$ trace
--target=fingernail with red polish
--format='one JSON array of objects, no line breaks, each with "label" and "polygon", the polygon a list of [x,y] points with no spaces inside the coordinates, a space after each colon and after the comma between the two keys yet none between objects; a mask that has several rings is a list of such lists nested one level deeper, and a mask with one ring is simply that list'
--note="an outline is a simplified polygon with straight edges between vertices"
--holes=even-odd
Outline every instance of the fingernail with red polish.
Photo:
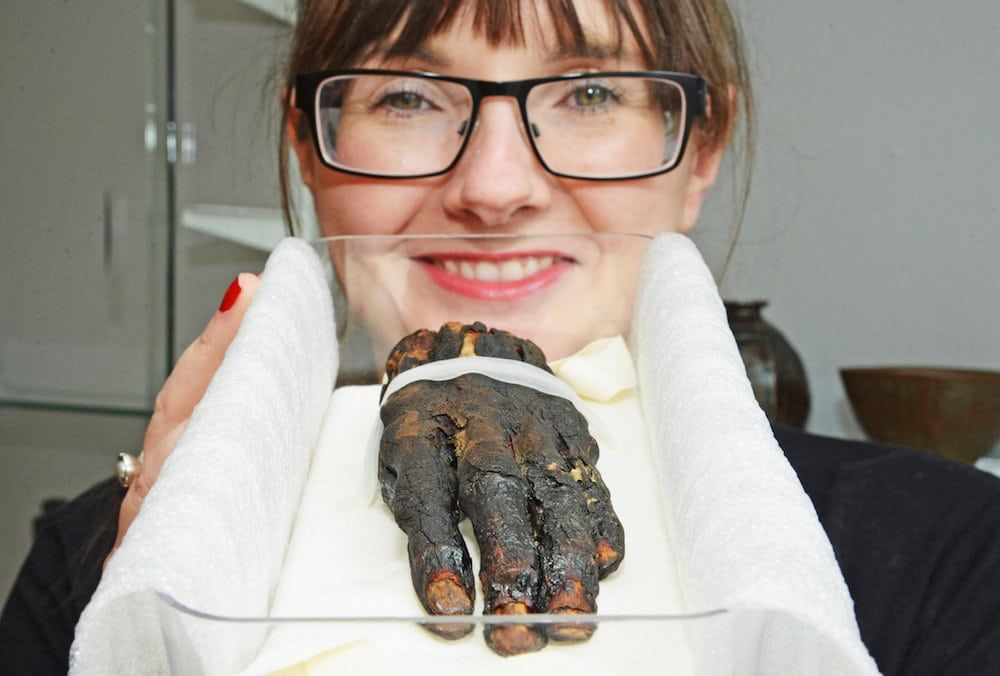
[{"label": "fingernail with red polish", "polygon": [[231,309],[239,297],[242,290],[239,284],[239,279],[237,276],[233,281],[228,288],[219,306],[219,312],[223,313]]}]

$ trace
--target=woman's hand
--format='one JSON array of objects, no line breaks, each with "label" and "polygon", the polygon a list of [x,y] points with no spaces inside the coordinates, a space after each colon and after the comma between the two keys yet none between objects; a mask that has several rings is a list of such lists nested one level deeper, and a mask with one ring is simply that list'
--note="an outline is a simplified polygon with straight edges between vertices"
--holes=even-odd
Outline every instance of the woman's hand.
[{"label": "woman's hand", "polygon": [[[408,539],[411,573],[416,593],[427,611],[438,616],[471,614],[476,589],[470,559],[457,525],[464,515],[471,520],[482,557],[480,573],[486,614],[520,615],[542,612],[570,615],[595,612],[598,580],[617,568],[624,553],[624,534],[597,468],[598,446],[588,431],[587,422],[569,400],[471,372],[446,381],[417,381],[404,386],[387,399],[381,412],[385,428],[381,441],[379,467],[383,496]],[[422,330],[405,337],[391,352],[386,369],[389,378],[421,363],[469,355],[489,356],[523,361],[548,371],[543,354],[534,344],[505,332],[487,330],[483,324],[462,325],[452,322],[437,332]],[[488,626],[486,641],[499,654],[510,655],[539,650],[548,639],[575,641],[588,639],[594,627],[570,621],[541,628],[525,624]],[[471,625],[440,625],[428,627],[448,639],[471,632]]]},{"label": "woman's hand", "polygon": [[155,399],[154,411],[147,428],[142,447],[143,460],[139,474],[131,484],[120,507],[117,537],[109,559],[121,544],[126,532],[137,515],[145,497],[155,482],[162,465],[171,453],[193,410],[204,394],[209,382],[214,375],[237,331],[259,283],[258,275],[243,272],[230,285],[219,308],[197,340],[184,351]]}]

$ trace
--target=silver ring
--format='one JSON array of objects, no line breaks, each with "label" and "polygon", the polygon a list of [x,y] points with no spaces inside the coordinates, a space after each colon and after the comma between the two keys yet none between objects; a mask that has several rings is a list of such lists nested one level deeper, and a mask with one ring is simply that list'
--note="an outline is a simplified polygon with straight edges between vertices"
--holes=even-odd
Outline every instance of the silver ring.
[{"label": "silver ring", "polygon": [[128,453],[119,453],[116,468],[116,475],[119,482],[122,487],[127,488],[132,484],[140,472],[142,463],[142,453],[137,457]]}]

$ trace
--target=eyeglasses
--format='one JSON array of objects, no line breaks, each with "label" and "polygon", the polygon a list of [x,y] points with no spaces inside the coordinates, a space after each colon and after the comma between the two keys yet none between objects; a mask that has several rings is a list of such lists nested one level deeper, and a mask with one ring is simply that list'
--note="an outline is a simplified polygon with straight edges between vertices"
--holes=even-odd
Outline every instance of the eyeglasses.
[{"label": "eyeglasses", "polygon": [[651,176],[671,171],[681,162],[694,120],[705,111],[706,83],[700,76],[660,71],[622,72],[591,72],[509,82],[494,82],[456,78],[431,73],[389,70],[355,69],[302,74],[295,78],[296,107],[306,112],[317,151],[326,167],[351,174],[384,178],[418,178],[440,175],[454,168],[468,144],[484,97],[505,96],[517,98],[526,135],[536,156],[547,171],[561,177],[595,180],[620,180]]}]

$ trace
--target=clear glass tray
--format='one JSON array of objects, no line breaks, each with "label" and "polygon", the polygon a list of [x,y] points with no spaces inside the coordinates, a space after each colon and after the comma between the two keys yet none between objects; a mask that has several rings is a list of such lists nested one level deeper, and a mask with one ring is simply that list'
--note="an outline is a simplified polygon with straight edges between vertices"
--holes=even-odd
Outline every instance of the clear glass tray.
[{"label": "clear glass tray", "polygon": [[[171,674],[213,673],[213,665],[208,663],[198,637],[223,637],[228,642],[261,647],[235,670],[241,673],[351,673],[464,674],[559,673],[588,674],[592,673],[669,674],[714,673],[722,665],[729,674],[755,674],[765,614],[759,611],[717,610],[688,614],[586,615],[574,616],[575,621],[592,623],[597,627],[589,643],[551,643],[539,652],[504,659],[485,647],[481,629],[455,642],[439,639],[421,626],[428,624],[496,625],[524,623],[524,618],[505,616],[428,617],[384,617],[321,616],[278,618],[229,617],[201,612],[188,607],[165,594],[158,594],[157,603]],[[566,615],[530,615],[531,624],[537,626],[566,622]],[[283,664],[283,655],[310,654],[309,646],[337,646],[334,650],[320,648],[309,658]]]},{"label": "clear glass tray", "polygon": [[[297,664],[295,673],[493,673],[695,673],[705,667],[694,663],[695,655],[724,654],[730,665],[744,664],[756,650],[758,623],[744,613],[714,609],[688,614],[673,611],[681,602],[663,604],[652,599],[679,598],[648,588],[666,579],[649,570],[671,555],[669,548],[643,552],[638,545],[625,558],[631,579],[613,604],[609,585],[605,608],[623,612],[572,616],[573,622],[592,623],[597,628],[590,641],[574,644],[552,642],[539,652],[503,659],[485,645],[483,627],[500,624],[567,624],[567,615],[491,616],[401,616],[385,611],[398,605],[343,601],[325,581],[338,574],[312,568],[341,554],[336,547],[309,549],[309,574],[291,578],[311,581],[296,594],[295,617],[234,617],[204,612],[161,594],[158,602],[170,666],[176,674],[226,672],[269,673]],[[335,298],[340,348],[340,385],[380,383],[384,359],[400,338],[420,328],[436,330],[446,321],[479,322],[535,341],[551,361],[573,354],[596,339],[628,334],[639,268],[652,238],[640,235],[592,233],[513,235],[491,233],[471,236],[353,236],[312,241],[327,269]],[[629,536],[645,542],[664,537],[656,482],[613,481],[617,477],[651,476],[653,469],[635,458],[638,446],[626,442],[634,457],[615,457],[614,445],[602,442],[601,469]],[[354,475],[316,459],[310,476],[324,486],[357,480]],[[374,590],[385,598],[396,599],[401,592],[412,596],[404,546],[398,550],[403,567],[390,577],[402,586]],[[480,629],[457,641],[441,640],[421,625],[477,625]],[[239,660],[219,667],[209,640],[231,652],[238,645]],[[333,527],[323,531],[331,541],[343,539]],[[389,537],[399,534],[389,516]]]}]

